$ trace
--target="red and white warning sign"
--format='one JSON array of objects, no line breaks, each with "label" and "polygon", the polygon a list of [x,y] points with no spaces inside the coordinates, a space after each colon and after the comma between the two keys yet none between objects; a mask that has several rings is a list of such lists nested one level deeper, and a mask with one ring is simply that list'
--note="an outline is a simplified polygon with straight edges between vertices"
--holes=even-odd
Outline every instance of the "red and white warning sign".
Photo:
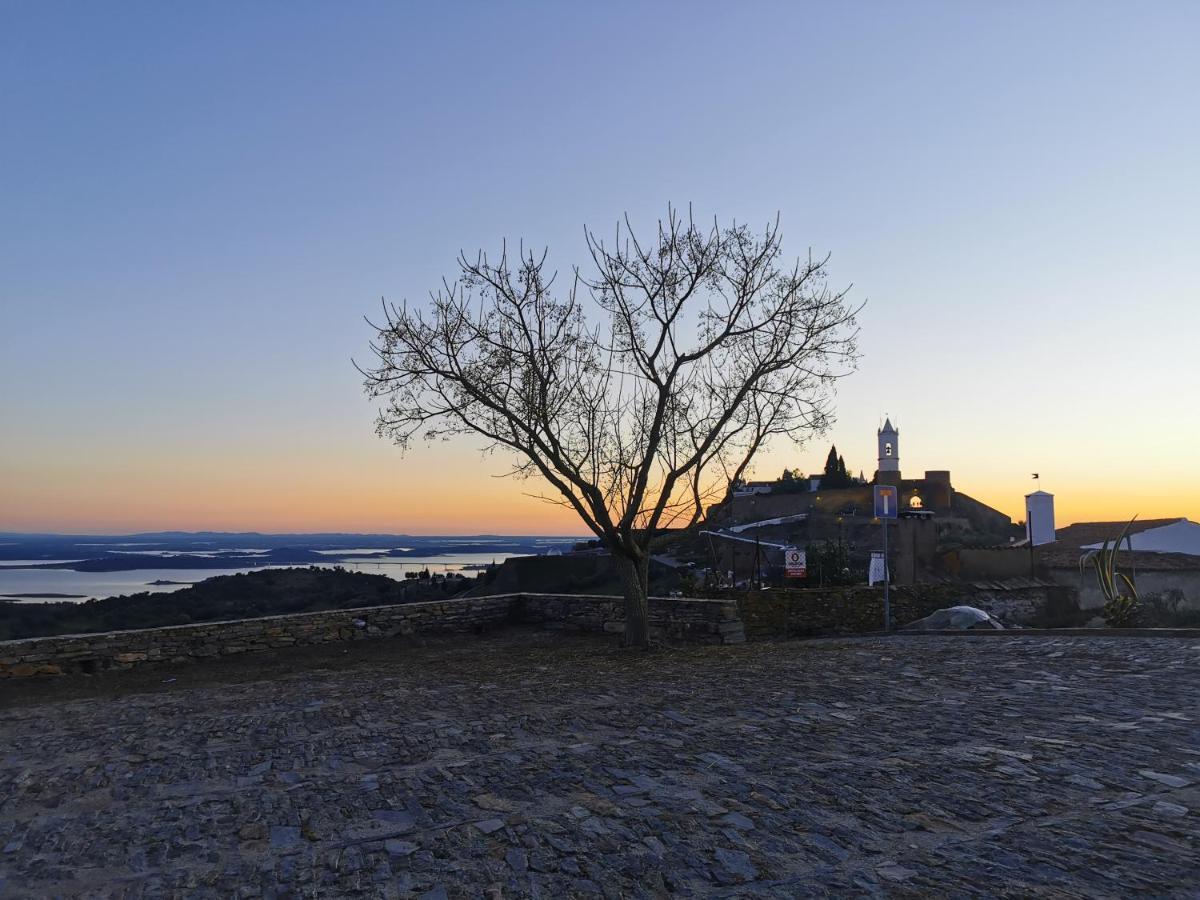
[{"label": "red and white warning sign", "polygon": [[807,571],[806,551],[795,548],[788,548],[784,552],[785,573],[787,577],[806,577]]}]

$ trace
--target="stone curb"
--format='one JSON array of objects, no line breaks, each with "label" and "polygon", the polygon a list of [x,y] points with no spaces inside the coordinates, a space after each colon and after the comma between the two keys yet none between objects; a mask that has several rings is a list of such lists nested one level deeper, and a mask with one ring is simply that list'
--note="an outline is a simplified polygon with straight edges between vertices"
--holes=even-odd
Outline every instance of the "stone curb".
[{"label": "stone curb", "polygon": [[809,639],[827,639],[835,637],[858,638],[877,637],[933,636],[983,637],[994,638],[1042,637],[1092,637],[1096,638],[1119,637],[1180,638],[1200,639],[1200,628],[1143,628],[1139,629],[1075,628],[1059,629],[1015,628],[997,629],[911,630],[902,628],[888,632],[875,632],[843,635],[815,636]]}]

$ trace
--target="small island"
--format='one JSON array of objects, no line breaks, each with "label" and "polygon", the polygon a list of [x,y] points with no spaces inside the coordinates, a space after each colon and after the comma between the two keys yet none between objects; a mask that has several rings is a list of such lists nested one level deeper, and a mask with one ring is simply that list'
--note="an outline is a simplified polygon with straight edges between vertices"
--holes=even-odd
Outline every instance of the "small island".
[{"label": "small island", "polygon": [[47,599],[82,599],[87,595],[47,592],[42,593],[18,593],[0,594],[0,599],[6,600]]}]

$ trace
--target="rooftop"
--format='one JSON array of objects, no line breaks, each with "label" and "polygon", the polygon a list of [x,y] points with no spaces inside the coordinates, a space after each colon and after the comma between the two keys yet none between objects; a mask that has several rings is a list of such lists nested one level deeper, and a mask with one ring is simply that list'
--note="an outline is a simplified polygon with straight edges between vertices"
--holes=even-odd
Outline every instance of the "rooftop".
[{"label": "rooftop", "polygon": [[1129,524],[1129,534],[1134,535],[1144,531],[1170,525],[1180,521],[1182,517],[1157,519],[1136,520],[1131,524],[1127,521],[1099,522],[1086,522],[1076,523],[1056,529],[1054,543],[1065,547],[1078,548],[1106,540],[1113,541]]},{"label": "rooftop", "polygon": [[508,632],[467,641],[369,642],[227,658],[208,665],[4,686],[0,712],[0,894],[238,895],[488,896],[781,896],[899,892],[917,896],[973,893],[1164,894],[1200,882],[1200,741],[1194,719],[1200,675],[1194,639],[1027,636],[847,639],[626,653],[604,641],[535,632]]},{"label": "rooftop", "polygon": [[[1128,551],[1126,542],[1122,541],[1118,562],[1121,569],[1175,571],[1200,569],[1200,554],[1178,550],[1195,546],[1200,539],[1200,527],[1182,517],[1161,519],[1135,520],[1128,531],[1134,550]],[[1045,565],[1060,568],[1077,568],[1081,555],[1090,548],[1098,548],[1107,540],[1111,544],[1129,523],[1125,522],[1088,522],[1074,524],[1056,529],[1056,541],[1037,547],[1038,558]]]}]

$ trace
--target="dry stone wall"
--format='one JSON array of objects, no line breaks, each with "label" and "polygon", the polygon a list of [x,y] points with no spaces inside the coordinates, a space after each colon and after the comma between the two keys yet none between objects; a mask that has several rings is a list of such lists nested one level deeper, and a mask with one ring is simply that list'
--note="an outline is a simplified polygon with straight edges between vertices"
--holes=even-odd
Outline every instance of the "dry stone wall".
[{"label": "dry stone wall", "polygon": [[[732,599],[649,598],[649,614],[652,637],[672,642],[723,644],[744,642],[745,634],[738,612],[737,601]],[[619,634],[624,628],[623,601],[620,597],[596,595],[566,595],[526,594],[520,596],[517,617],[520,621],[540,624],[545,627],[584,632],[602,631]]]},{"label": "dry stone wall", "polygon": [[0,676],[22,676],[76,671],[90,672],[131,667],[146,662],[183,662],[269,649],[402,635],[481,631],[507,622],[512,604],[505,596],[318,612],[95,634],[56,636],[14,641],[0,642]]},{"label": "dry stone wall", "polygon": [[[153,662],[178,664],[255,651],[345,641],[415,635],[481,632],[506,625],[525,625],[583,633],[621,633],[625,621],[620,597],[522,593],[422,603],[330,611],[150,629],[0,642],[0,678],[126,669]],[[651,598],[649,611],[652,634],[661,641],[684,643],[729,644],[752,639],[877,631],[882,625],[882,589],[853,587],[821,590],[751,592],[714,598]],[[941,608],[963,603],[979,606],[1008,623],[1027,623],[1051,602],[1078,606],[1074,592],[1067,587],[1032,584],[1023,590],[984,585],[968,586],[924,585],[892,589],[892,617],[900,626]]]},{"label": "dry stone wall", "polygon": [[[883,589],[863,586],[838,588],[748,592],[737,595],[739,614],[749,639],[827,634],[863,633],[881,630],[883,625]],[[1037,625],[1044,619],[1063,615],[1065,610],[1079,610],[1076,592],[1062,586],[1029,582],[1026,586],[1005,585],[1000,583],[915,585],[892,587],[890,593],[891,614],[894,624],[902,626],[926,616],[939,609],[957,605],[971,605],[982,609],[1008,625]]]},{"label": "dry stone wall", "polygon": [[[312,613],[95,634],[59,636],[0,642],[0,678],[126,669],[152,662],[184,663],[235,654],[293,646],[400,636],[482,632],[508,624],[534,624],[577,631],[618,633],[623,630],[622,602],[616,597],[514,594]],[[691,599],[653,599],[650,610],[652,631],[663,640],[688,642],[731,643],[744,640],[735,602],[727,600]]]}]

